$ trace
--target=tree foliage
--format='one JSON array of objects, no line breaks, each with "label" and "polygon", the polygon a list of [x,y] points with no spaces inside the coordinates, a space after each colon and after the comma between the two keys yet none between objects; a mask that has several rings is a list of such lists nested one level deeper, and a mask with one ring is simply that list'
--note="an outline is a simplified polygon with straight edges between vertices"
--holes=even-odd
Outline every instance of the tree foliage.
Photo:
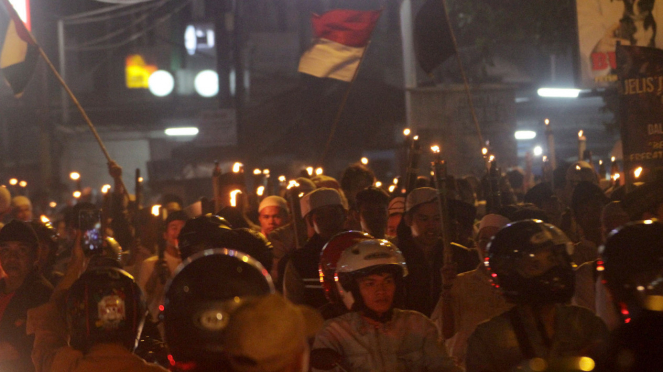
[{"label": "tree foliage", "polygon": [[571,0],[447,0],[448,11],[453,24],[456,28],[459,45],[466,46],[472,45],[482,48],[501,43],[522,43],[546,50],[561,52],[567,51],[569,46],[575,42],[576,34],[575,1]]}]

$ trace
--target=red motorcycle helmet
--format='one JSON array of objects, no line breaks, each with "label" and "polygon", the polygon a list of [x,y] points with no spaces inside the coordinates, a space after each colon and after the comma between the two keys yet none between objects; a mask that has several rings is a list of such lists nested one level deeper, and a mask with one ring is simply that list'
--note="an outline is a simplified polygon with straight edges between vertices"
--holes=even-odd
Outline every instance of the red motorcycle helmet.
[{"label": "red motorcycle helmet", "polygon": [[336,285],[337,277],[336,275],[337,263],[342,253],[349,247],[353,246],[362,241],[375,239],[367,233],[359,231],[345,231],[334,236],[323,248],[320,259],[319,268],[320,281],[323,287],[326,298],[333,304],[343,304]]}]

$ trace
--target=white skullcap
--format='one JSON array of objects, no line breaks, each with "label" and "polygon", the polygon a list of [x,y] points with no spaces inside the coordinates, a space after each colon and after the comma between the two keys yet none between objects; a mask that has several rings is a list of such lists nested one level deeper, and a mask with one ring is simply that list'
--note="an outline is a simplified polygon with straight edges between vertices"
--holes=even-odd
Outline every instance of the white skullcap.
[{"label": "white skullcap", "polygon": [[0,186],[0,214],[2,214],[8,211],[10,207],[11,203],[11,196],[9,191],[6,187],[2,186]]},{"label": "white skullcap", "polygon": [[11,204],[13,209],[14,208],[22,206],[29,206],[31,209],[32,207],[30,200],[27,197],[23,196],[17,196],[13,198]]},{"label": "white skullcap", "polygon": [[268,196],[262,200],[259,206],[258,210],[259,214],[264,208],[273,206],[281,208],[285,212],[287,212],[287,201],[283,198],[279,196]]},{"label": "white skullcap", "polygon": [[479,231],[486,227],[496,227],[501,229],[511,222],[508,218],[498,214],[486,214],[481,220],[479,224]]},{"label": "white skullcap", "polygon": [[406,212],[408,212],[415,207],[421,204],[432,202],[436,200],[438,196],[438,192],[436,189],[429,187],[420,187],[422,188],[417,188],[411,191],[407,197],[405,207]]},{"label": "white skullcap", "polygon": [[343,207],[341,197],[337,190],[329,188],[318,188],[302,197],[300,201],[301,211],[302,217],[304,217],[317,208],[332,205],[337,205]]},{"label": "white skullcap", "polygon": [[405,198],[403,197],[395,197],[389,202],[388,209],[388,215],[390,216],[396,214],[401,214],[405,213]]}]

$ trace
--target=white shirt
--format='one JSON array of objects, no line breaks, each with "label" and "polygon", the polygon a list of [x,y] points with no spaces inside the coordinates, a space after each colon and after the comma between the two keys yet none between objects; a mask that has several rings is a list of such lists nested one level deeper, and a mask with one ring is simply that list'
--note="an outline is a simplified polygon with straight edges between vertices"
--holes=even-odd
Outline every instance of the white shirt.
[{"label": "white shirt", "polygon": [[[143,291],[145,295],[147,304],[151,314],[156,321],[160,311],[159,306],[163,304],[164,286],[157,279],[157,284],[153,291],[149,293],[146,289],[146,285],[150,278],[153,274],[155,265],[158,259],[158,256],[153,256],[143,261],[137,274],[137,283]],[[182,261],[179,257],[176,257],[165,251],[164,258],[172,276],[176,269]]]}]

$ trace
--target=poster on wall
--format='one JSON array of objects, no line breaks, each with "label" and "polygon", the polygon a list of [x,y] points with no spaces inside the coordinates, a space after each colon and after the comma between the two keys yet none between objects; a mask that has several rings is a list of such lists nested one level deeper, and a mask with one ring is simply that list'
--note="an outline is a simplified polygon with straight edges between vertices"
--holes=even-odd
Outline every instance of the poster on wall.
[{"label": "poster on wall", "polygon": [[624,172],[628,181],[645,180],[650,174],[663,168],[663,50],[654,48],[627,46],[618,46],[616,51],[617,65],[617,72],[619,79],[619,118],[623,148]]},{"label": "poster on wall", "polygon": [[588,89],[597,88],[604,88],[617,81],[616,44],[657,48],[663,48],[663,0],[576,0],[578,28],[579,62],[580,71],[577,79],[580,87]]}]

